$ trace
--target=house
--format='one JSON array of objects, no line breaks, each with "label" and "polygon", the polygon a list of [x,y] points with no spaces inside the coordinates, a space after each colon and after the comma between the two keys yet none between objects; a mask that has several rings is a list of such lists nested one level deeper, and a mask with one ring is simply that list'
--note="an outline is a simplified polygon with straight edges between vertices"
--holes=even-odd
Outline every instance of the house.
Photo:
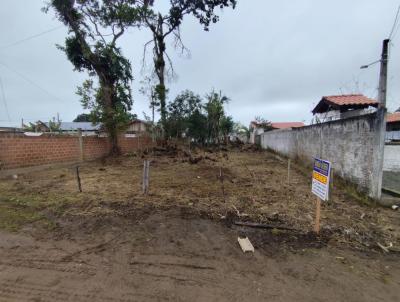
[{"label": "house", "polygon": [[23,132],[22,129],[15,124],[11,122],[2,122],[0,125],[0,132]]},{"label": "house", "polygon": [[261,134],[267,131],[282,129],[288,129],[297,128],[305,126],[303,122],[278,122],[266,123],[254,121],[252,121],[249,128],[250,130],[250,143],[255,143],[256,141],[256,137]]},{"label": "house", "polygon": [[302,122],[275,122],[271,123],[272,130],[281,129],[296,128],[303,127],[306,125]]},{"label": "house", "polygon": [[387,116],[386,123],[387,121],[386,128],[386,141],[400,141],[400,108],[395,112],[393,113],[389,113]]},{"label": "house", "polygon": [[352,94],[348,95],[343,95],[323,96],[322,98],[312,111],[313,115],[314,115],[317,122],[325,122],[356,116],[367,114],[375,111],[379,104],[380,103],[375,100],[367,97],[361,94]]},{"label": "house", "polygon": [[36,123],[29,125],[23,125],[25,129],[31,128],[24,131],[39,132],[47,132],[68,133],[77,133],[79,129],[84,136],[92,135],[96,135],[101,129],[101,124],[93,124],[90,122],[47,122],[37,121]]},{"label": "house", "polygon": [[[81,130],[83,136],[93,135],[97,134],[101,129],[101,124],[93,124],[90,122],[61,122],[57,123],[58,122],[54,123],[58,126],[58,130],[53,132],[71,133],[75,133],[79,130]],[[39,124],[38,122],[40,129],[41,127],[42,132],[50,132],[51,126],[50,127],[50,122],[46,122],[44,123],[40,122]]]},{"label": "house", "polygon": [[150,126],[148,122],[138,119],[134,119],[136,120],[131,121],[128,126],[125,132],[127,136],[133,136],[131,137],[137,136],[144,133],[149,130]]}]

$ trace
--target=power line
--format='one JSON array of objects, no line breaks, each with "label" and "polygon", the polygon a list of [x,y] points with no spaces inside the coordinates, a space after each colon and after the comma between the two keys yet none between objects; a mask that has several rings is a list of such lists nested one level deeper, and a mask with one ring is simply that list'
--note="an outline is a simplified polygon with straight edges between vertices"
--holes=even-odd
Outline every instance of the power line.
[{"label": "power line", "polygon": [[397,26],[392,35],[392,37],[391,41],[393,41],[395,38],[399,30],[400,26],[400,21]]},{"label": "power line", "polygon": [[0,65],[8,69],[16,74],[32,85],[41,90],[53,98],[54,98],[64,103],[65,103],[65,101],[58,97],[54,95],[38,84],[18,71],[10,67],[2,62],[0,62]]},{"label": "power line", "polygon": [[8,119],[9,122],[11,122],[11,119],[9,114],[8,107],[6,99],[5,94],[3,83],[1,77],[0,78],[0,87],[2,91],[2,96],[4,104],[5,109]]},{"label": "power line", "polygon": [[399,18],[400,10],[400,5],[399,5],[396,15],[391,31],[389,35],[389,40],[391,40],[395,29]]},{"label": "power line", "polygon": [[25,38],[14,42],[10,44],[0,47],[0,50],[3,50],[14,46],[30,40],[35,38],[41,36],[59,29],[65,26],[61,25],[39,33]]}]

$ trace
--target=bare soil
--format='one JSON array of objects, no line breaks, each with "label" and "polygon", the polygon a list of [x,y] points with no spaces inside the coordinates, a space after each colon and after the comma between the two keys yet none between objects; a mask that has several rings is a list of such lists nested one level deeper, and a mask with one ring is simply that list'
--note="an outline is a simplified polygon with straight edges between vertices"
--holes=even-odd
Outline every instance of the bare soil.
[{"label": "bare soil", "polygon": [[[310,172],[293,163],[289,183],[287,179],[287,162],[272,153],[235,150],[218,152],[210,150],[185,151],[160,149],[146,154],[134,154],[113,160],[84,163],[80,167],[83,192],[78,192],[74,167],[48,169],[43,171],[19,175],[17,179],[1,179],[0,187],[0,301],[295,301],[400,301],[400,255],[396,250],[400,245],[400,228],[399,211],[381,208],[365,202],[338,180],[334,184],[331,200],[322,207],[322,233],[317,237],[312,231],[315,199],[310,192]],[[150,182],[150,195],[144,196],[141,192],[141,179],[143,158],[151,159]],[[256,250],[254,254],[243,254],[237,242],[238,236],[248,236]],[[256,229],[235,226],[234,221],[263,222],[277,227],[270,229]],[[378,241],[383,246],[394,246],[388,254],[377,245]],[[294,230],[280,230],[280,226],[290,227]]]}]

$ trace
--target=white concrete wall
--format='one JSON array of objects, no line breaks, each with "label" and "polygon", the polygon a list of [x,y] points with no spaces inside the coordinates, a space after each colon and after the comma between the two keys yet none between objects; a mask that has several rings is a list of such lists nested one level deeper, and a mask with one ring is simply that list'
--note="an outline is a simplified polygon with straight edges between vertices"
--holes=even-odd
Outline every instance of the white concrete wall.
[{"label": "white concrete wall", "polygon": [[400,145],[385,145],[384,154],[384,165],[383,170],[386,171],[393,171],[400,172]]},{"label": "white concrete wall", "polygon": [[371,114],[298,128],[291,130],[279,130],[266,132],[261,135],[261,146],[292,158],[297,159],[307,164],[311,164],[314,157],[319,157],[331,162],[335,173],[342,177],[354,183],[358,186],[359,190],[367,193],[372,197],[379,198],[381,184],[376,180],[381,178],[382,171],[379,164],[380,146],[379,135],[380,131],[378,115],[374,113]]}]

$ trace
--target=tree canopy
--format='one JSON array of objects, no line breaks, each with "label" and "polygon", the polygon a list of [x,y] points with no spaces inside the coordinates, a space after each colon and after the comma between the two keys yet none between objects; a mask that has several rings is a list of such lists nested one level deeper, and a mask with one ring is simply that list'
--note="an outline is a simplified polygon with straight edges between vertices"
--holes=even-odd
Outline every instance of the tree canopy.
[{"label": "tree canopy", "polygon": [[186,48],[183,43],[181,38],[180,29],[183,19],[185,15],[191,15],[196,18],[206,31],[208,31],[210,24],[218,22],[219,17],[215,12],[216,8],[230,7],[235,8],[237,0],[169,0],[169,8],[167,13],[163,13],[154,5],[154,1],[145,0],[141,12],[141,16],[145,24],[152,34],[152,39],[145,46],[145,53],[147,45],[153,42],[153,54],[154,72],[158,78],[158,83],[155,87],[156,96],[160,103],[161,123],[164,128],[166,127],[167,107],[166,101],[167,97],[166,79],[168,71],[166,67],[166,60],[169,60],[170,70],[173,73],[172,63],[166,51],[166,38],[171,34],[175,40],[175,47],[184,51]]},{"label": "tree canopy", "polygon": [[179,94],[168,106],[167,111],[166,128],[168,137],[175,137],[180,138],[184,136],[188,136],[195,141],[202,144],[207,143],[215,144],[227,139],[230,133],[232,133],[234,124],[232,117],[226,115],[224,106],[230,99],[221,93],[223,92],[216,93],[214,90],[207,94],[204,101],[200,96],[188,90]]},{"label": "tree canopy", "polygon": [[91,122],[90,114],[83,113],[78,115],[77,116],[73,121],[74,122]]},{"label": "tree canopy", "polygon": [[[139,13],[138,1],[132,0],[93,0],[77,1],[51,0],[46,10],[52,8],[55,12],[57,18],[69,28],[69,35],[65,41],[65,46],[57,46],[66,53],[67,57],[77,71],[86,71],[90,77],[78,89],[77,93],[81,98],[83,108],[91,110],[92,123],[102,122],[109,135],[111,144],[111,154],[119,153],[118,141],[117,136],[119,131],[125,127],[129,119],[129,112],[132,106],[132,100],[130,83],[133,79],[130,61],[122,55],[121,49],[115,44],[129,26],[139,26],[141,20]],[[92,78],[96,78],[96,83]]]}]

